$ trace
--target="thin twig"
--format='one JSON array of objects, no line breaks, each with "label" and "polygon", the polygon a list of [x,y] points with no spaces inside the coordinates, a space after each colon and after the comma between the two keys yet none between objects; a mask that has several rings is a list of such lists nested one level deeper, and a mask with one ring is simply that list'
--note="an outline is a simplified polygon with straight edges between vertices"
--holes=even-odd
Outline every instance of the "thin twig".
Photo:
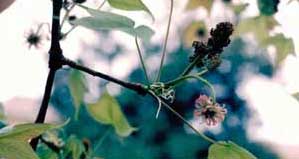
[{"label": "thin twig", "polygon": [[104,0],[99,6],[97,9],[100,10],[104,5],[107,1],[108,0]]},{"label": "thin twig", "polygon": [[[186,79],[187,75],[183,76],[180,76],[177,78],[171,81],[165,83],[165,86],[172,87],[170,86],[174,86],[183,81]],[[202,70],[202,71],[195,74],[195,76],[201,76],[209,71],[206,69]]]},{"label": "thin twig", "polygon": [[107,129],[97,143],[93,150],[94,151],[95,151],[102,145],[104,141],[108,136],[112,129],[111,128],[111,127]]},{"label": "thin twig", "polygon": [[[68,37],[68,33],[69,34],[75,29],[79,26],[77,25],[73,25],[67,32],[63,34],[63,37],[64,39],[67,35]],[[104,5],[107,1],[108,0],[104,0],[99,6],[97,9],[100,10]],[[79,4],[78,4],[77,5],[81,7],[83,6]],[[71,9],[73,9],[72,7]]]},{"label": "thin twig", "polygon": [[189,64],[180,76],[183,77],[181,76],[185,76],[191,72],[194,67],[195,67],[198,62],[198,60],[201,58],[198,56],[192,61],[193,62]]},{"label": "thin twig", "polygon": [[185,76],[188,78],[194,78],[204,83],[209,87],[211,91],[212,97],[213,100],[216,101],[216,94],[214,88],[211,83],[207,80],[199,76],[194,75]]},{"label": "thin twig", "polygon": [[75,6],[75,4],[72,4],[69,10],[67,10],[62,20],[61,25],[61,29],[63,27],[65,22],[66,22],[66,20],[69,16],[70,12],[72,11]]},{"label": "thin twig", "polygon": [[142,56],[140,47],[138,42],[138,38],[139,37],[135,36],[135,42],[137,49],[139,57],[140,62],[142,65],[143,70],[147,81],[147,84],[151,83],[150,82],[148,74],[146,68],[145,63]]},{"label": "thin twig", "polygon": [[62,39],[67,37],[69,33],[70,33],[78,26],[75,25],[73,26],[65,33],[63,35]]},{"label": "thin twig", "polygon": [[214,88],[211,83],[202,77],[200,76],[203,74],[207,72],[208,70],[206,69],[198,73],[193,75],[191,74],[192,75],[187,75],[180,78],[174,80],[164,84],[166,85],[164,86],[171,87],[176,86],[180,83],[186,80],[191,78],[196,79],[202,82],[207,85],[210,89],[211,90],[212,98],[215,102],[216,98],[216,94]]},{"label": "thin twig", "polygon": [[126,82],[113,77],[103,73],[93,70],[89,68],[76,63],[77,62],[72,61],[68,59],[63,59],[62,63],[64,64],[62,65],[67,65],[71,67],[72,68],[77,69],[89,74],[106,80],[112,82],[129,89],[133,90],[142,95],[148,94],[145,86],[141,84],[137,83]]},{"label": "thin twig", "polygon": [[159,69],[159,71],[157,77],[155,81],[158,82],[159,82],[162,71],[162,68],[164,61],[166,53],[166,51],[168,40],[170,30],[171,22],[173,11],[173,0],[170,0],[171,4],[170,2],[170,10],[168,22],[166,34],[164,42],[163,50],[160,64]]}]

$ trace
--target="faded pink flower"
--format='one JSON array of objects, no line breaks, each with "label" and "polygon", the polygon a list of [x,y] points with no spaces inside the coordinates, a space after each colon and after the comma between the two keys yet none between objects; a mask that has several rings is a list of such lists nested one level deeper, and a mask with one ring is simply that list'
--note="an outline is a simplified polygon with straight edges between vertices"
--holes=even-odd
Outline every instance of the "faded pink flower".
[{"label": "faded pink flower", "polygon": [[215,102],[213,102],[211,98],[205,95],[200,95],[198,99],[196,101],[196,108],[194,112],[194,115],[197,116],[202,117],[207,125],[209,126],[214,125],[223,121],[227,112],[227,110],[222,106]]},{"label": "faded pink flower", "polygon": [[196,107],[201,106],[207,105],[211,105],[212,103],[212,102],[211,98],[205,95],[200,95],[196,100]]}]

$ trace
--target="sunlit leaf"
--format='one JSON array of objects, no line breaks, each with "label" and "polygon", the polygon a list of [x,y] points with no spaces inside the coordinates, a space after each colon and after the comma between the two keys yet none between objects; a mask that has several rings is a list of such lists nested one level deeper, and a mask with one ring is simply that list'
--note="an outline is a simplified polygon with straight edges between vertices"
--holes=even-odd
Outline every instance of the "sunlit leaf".
[{"label": "sunlit leaf", "polygon": [[135,22],[129,18],[124,16],[113,13],[96,10],[90,8],[84,7],[82,8],[86,9],[89,12],[92,17],[84,17],[73,21],[72,23],[76,25],[80,25],[86,27],[90,29],[97,30],[118,30],[126,32],[130,34],[134,34],[134,28]]},{"label": "sunlit leaf", "polygon": [[24,141],[15,140],[11,139],[0,139],[0,158],[15,159],[38,159],[38,157],[33,150],[29,144]]},{"label": "sunlit leaf", "polygon": [[85,152],[85,149],[83,144],[82,141],[77,138],[73,135],[71,135],[68,139],[66,143],[66,152],[67,154],[70,153],[72,154],[72,159],[80,159],[81,154]]},{"label": "sunlit leaf", "polygon": [[274,45],[277,49],[276,64],[278,64],[286,58],[289,53],[293,53],[294,51],[294,46],[292,40],[288,38],[284,37],[284,35],[283,34],[279,34],[274,36],[269,36],[269,32],[274,26],[278,24],[274,18],[273,17],[259,16],[257,17],[243,20],[240,23],[237,27],[236,31],[236,35],[241,35],[245,33],[252,32],[255,36],[257,41],[260,45],[261,47],[266,48],[270,45]]},{"label": "sunlit leaf", "polygon": [[109,12],[102,11],[89,8],[85,7],[84,7],[89,13],[91,15],[99,20],[104,21],[106,21],[107,24],[103,24],[105,27],[105,25],[109,27],[111,26],[114,27],[134,27],[135,23],[132,19],[128,18],[128,17],[113,13]]},{"label": "sunlit leaf", "polygon": [[47,131],[54,128],[58,128],[59,126],[54,125],[50,124],[22,124],[14,126],[9,126],[2,129],[0,129],[0,158],[2,157],[10,159],[38,159],[37,155],[34,152],[28,142],[30,138],[31,139],[38,136]]},{"label": "sunlit leaf", "polygon": [[213,0],[189,0],[186,7],[187,10],[192,10],[197,8],[201,6],[207,9],[209,13],[210,11],[212,6]]},{"label": "sunlit leaf", "polygon": [[76,25],[79,25],[90,29],[99,31],[108,30],[116,30],[125,32],[130,34],[134,34],[134,30],[132,26],[127,26],[124,23],[110,20],[107,21],[103,19],[101,19],[94,17],[84,17],[73,21],[72,23]]},{"label": "sunlit leaf", "polygon": [[274,36],[267,39],[264,43],[264,45],[274,45],[277,51],[276,52],[276,64],[280,64],[287,56],[290,53],[294,53],[294,45],[292,39],[288,38],[287,38],[282,34],[278,34]]},{"label": "sunlit leaf", "polygon": [[46,131],[55,128],[57,128],[57,126],[50,124],[19,124],[21,125],[9,126],[5,127],[1,129],[0,130],[0,140],[5,139],[12,139],[25,142],[32,138],[36,137],[40,135]]},{"label": "sunlit leaf", "polygon": [[149,40],[154,33],[154,31],[150,28],[146,26],[142,25],[135,28],[135,22],[129,18],[124,16],[113,13],[96,10],[81,6],[85,9],[93,16],[91,17],[85,17],[72,21],[73,25],[78,25],[91,29],[100,31],[105,30],[116,30],[125,32],[135,37],[137,34],[137,36],[145,41],[149,41]]},{"label": "sunlit leaf", "polygon": [[84,97],[84,93],[85,93],[87,89],[86,84],[85,86],[86,81],[83,75],[80,71],[76,70],[72,70],[69,77],[69,83],[68,83],[70,91],[71,94],[73,99],[73,103],[75,107],[75,117],[77,120],[79,113],[81,104],[83,103]]},{"label": "sunlit leaf", "polygon": [[141,0],[108,0],[108,2],[112,7],[123,10],[134,11],[142,10],[145,11],[150,14],[150,15],[154,20],[154,17],[152,13],[151,12]]},{"label": "sunlit leaf", "polygon": [[234,13],[238,15],[242,13],[249,5],[248,3],[243,3],[245,4],[236,4],[238,5],[233,4],[229,4],[230,8],[233,8],[231,9],[235,12]]},{"label": "sunlit leaf", "polygon": [[136,35],[140,38],[144,40],[144,42],[149,43],[150,40],[155,33],[152,29],[146,26],[142,25],[140,26],[139,26],[136,28],[135,29]]},{"label": "sunlit leaf", "polygon": [[255,156],[245,149],[230,141],[228,142],[219,142],[214,144],[209,147],[209,150],[208,159],[257,159]]},{"label": "sunlit leaf", "polygon": [[115,98],[108,94],[108,92],[105,92],[97,102],[93,104],[89,104],[87,107],[88,111],[95,120],[103,124],[107,124],[112,125],[115,129],[116,133],[120,136],[125,137],[131,134],[132,132],[136,130],[136,128],[132,127],[128,122],[126,118],[122,112],[120,106]]},{"label": "sunlit leaf", "polygon": [[187,26],[183,33],[184,34],[183,37],[184,45],[185,43],[186,47],[191,47],[194,40],[195,41],[205,41],[208,36],[208,31],[206,25],[204,21],[197,21],[199,22],[194,22]]},{"label": "sunlit leaf", "polygon": [[273,17],[259,16],[258,17],[250,18],[242,20],[237,26],[236,28],[235,35],[240,35],[246,33],[254,33],[255,36],[259,43],[264,41],[265,40],[269,37],[269,30],[273,29],[274,26],[278,24],[276,20]]}]

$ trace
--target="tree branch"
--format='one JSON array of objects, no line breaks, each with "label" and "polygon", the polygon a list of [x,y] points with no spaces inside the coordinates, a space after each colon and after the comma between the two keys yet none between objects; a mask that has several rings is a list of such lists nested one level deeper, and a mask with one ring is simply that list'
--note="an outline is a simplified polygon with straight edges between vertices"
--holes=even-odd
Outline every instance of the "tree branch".
[{"label": "tree branch", "polygon": [[117,84],[124,87],[132,90],[137,92],[138,94],[142,95],[146,95],[148,91],[147,90],[144,86],[144,85],[137,83],[133,83],[120,80],[106,74],[104,74],[100,72],[98,72],[89,68],[76,63],[77,62],[72,61],[68,59],[65,58],[61,60],[63,65],[67,65],[72,68],[82,71],[89,74],[106,80]]},{"label": "tree branch", "polygon": [[[51,40],[51,46],[49,52],[49,57],[50,55],[49,62],[49,67],[50,69],[47,80],[44,94],[40,109],[37,117],[35,121],[35,123],[44,123],[45,118],[46,116],[48,105],[50,98],[54,80],[56,71],[62,67],[61,60],[63,58],[62,51],[60,47],[59,38],[60,40],[60,11],[62,7],[62,0],[53,0],[53,12],[52,19]],[[30,143],[33,149],[35,150],[37,146],[39,138],[39,137],[32,139],[31,143]]]},{"label": "tree branch", "polygon": [[35,121],[35,123],[43,123],[45,119],[45,115],[42,114],[46,114],[51,93],[54,80],[55,76],[55,70],[53,70],[51,69],[48,75],[48,77],[45,89],[44,95],[40,109],[37,117]]}]

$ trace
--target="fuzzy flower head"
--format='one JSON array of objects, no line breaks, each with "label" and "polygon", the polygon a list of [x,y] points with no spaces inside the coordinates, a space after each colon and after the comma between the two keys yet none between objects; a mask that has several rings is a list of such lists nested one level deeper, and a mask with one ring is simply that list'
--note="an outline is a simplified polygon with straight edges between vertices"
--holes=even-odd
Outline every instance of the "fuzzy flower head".
[{"label": "fuzzy flower head", "polygon": [[28,34],[26,36],[26,41],[28,45],[29,50],[33,45],[35,48],[39,48],[41,45],[42,37],[38,34],[37,34],[32,30],[30,30]]},{"label": "fuzzy flower head", "polygon": [[207,125],[209,126],[214,125],[223,121],[227,112],[227,111],[224,107],[219,104],[215,102],[213,102],[211,98],[205,95],[200,95],[196,101],[196,106],[195,104],[196,110],[195,108],[194,114],[195,116],[202,117]]},{"label": "fuzzy flower head", "polygon": [[[48,34],[49,32],[49,28],[48,24],[44,23],[40,23],[42,24],[38,24],[36,28],[32,28],[26,32],[25,31],[25,35],[24,35],[26,40],[25,41],[27,44],[29,49],[31,49],[32,46],[36,48],[36,49],[40,49],[43,44],[43,43],[45,40],[49,40]],[[44,31],[42,27],[44,26],[47,26],[47,32]]]}]

